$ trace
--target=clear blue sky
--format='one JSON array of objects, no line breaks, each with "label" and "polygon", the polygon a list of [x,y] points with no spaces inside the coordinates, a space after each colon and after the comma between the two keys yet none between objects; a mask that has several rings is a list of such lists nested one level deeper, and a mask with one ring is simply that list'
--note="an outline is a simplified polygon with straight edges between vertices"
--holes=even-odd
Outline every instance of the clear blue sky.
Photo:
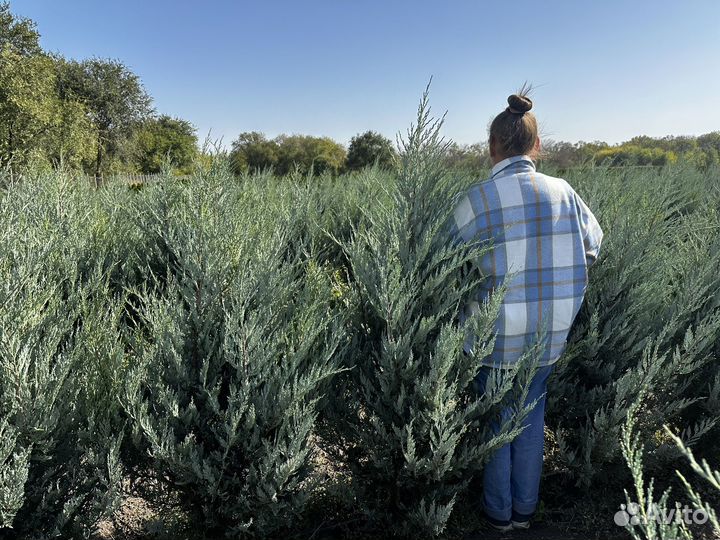
[{"label": "clear blue sky", "polygon": [[573,141],[605,140],[613,144],[637,135],[699,134],[720,129],[720,0],[491,1],[469,0],[257,0],[251,1],[201,0],[11,0],[11,11],[36,20],[45,48],[79,60],[91,56],[119,58],[141,77],[159,112],[179,116],[194,122],[202,139],[209,132],[229,143],[240,131],[261,130],[271,137],[283,133],[326,135],[345,143],[355,134],[371,128],[392,138],[412,121],[421,92],[432,74],[431,103],[437,113],[448,111],[444,134],[462,144],[485,140],[489,120],[505,106],[505,98],[526,79],[539,87],[533,95],[545,138]]}]

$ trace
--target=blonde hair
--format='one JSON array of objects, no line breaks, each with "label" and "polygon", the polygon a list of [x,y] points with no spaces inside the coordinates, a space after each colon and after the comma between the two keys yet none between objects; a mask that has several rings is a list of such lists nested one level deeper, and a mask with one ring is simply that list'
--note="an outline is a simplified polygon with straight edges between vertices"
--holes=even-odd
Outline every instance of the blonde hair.
[{"label": "blonde hair", "polygon": [[538,127],[535,115],[530,111],[533,104],[528,95],[533,88],[525,83],[518,92],[508,97],[508,107],[494,118],[491,124],[489,132],[490,144],[494,142],[496,151],[504,157],[509,157],[519,155],[530,155],[534,152],[538,139]]}]

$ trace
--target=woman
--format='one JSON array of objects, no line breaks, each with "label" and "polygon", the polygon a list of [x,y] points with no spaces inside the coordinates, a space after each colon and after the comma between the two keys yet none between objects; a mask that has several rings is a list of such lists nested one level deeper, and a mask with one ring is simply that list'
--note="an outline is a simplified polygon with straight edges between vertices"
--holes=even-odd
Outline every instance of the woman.
[{"label": "woman", "polygon": [[[545,335],[540,347],[539,367],[531,381],[526,403],[538,402],[525,421],[526,427],[513,442],[500,448],[485,467],[483,482],[483,499],[486,518],[495,528],[505,531],[515,528],[529,528],[531,518],[536,509],[543,461],[545,390],[552,367],[563,351],[569,330],[582,302],[588,279],[588,269],[598,256],[603,233],[591,211],[566,181],[539,173],[534,165],[540,149],[537,121],[531,110],[532,103],[525,88],[508,98],[508,107],[494,118],[490,128],[489,145],[493,166],[489,180],[471,186],[454,211],[454,240],[492,240],[494,248],[478,262],[480,269],[486,277],[480,296],[466,306],[460,322],[464,321],[495,288],[505,284],[506,291],[496,324],[496,339],[493,352],[481,360],[481,368],[475,382],[478,390],[482,392],[492,371],[513,366],[528,349],[537,343],[537,335]],[[475,336],[469,335],[464,347],[466,354],[472,354]],[[508,408],[503,415],[511,414]]]}]

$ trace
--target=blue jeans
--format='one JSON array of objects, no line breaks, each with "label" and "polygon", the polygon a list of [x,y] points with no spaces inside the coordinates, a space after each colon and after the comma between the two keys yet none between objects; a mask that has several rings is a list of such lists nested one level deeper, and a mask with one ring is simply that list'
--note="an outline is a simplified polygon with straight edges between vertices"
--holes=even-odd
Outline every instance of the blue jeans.
[{"label": "blue jeans", "polygon": [[[537,404],[524,421],[526,426],[522,433],[510,443],[499,448],[485,466],[483,480],[485,513],[491,518],[504,521],[510,520],[513,515],[521,515],[523,520],[536,510],[543,460],[545,395],[548,379],[553,365],[538,368],[531,382],[527,396],[526,405],[539,398]],[[494,368],[482,367],[475,380],[478,389],[483,393],[490,373]],[[509,417],[511,410],[507,408],[501,412],[502,421]],[[493,422],[492,427],[494,433],[499,432],[499,423]]]}]

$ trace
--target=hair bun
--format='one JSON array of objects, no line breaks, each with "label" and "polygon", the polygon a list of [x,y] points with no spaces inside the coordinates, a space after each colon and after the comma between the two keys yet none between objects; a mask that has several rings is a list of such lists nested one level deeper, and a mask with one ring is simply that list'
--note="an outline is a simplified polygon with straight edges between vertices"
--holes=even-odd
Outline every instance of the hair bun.
[{"label": "hair bun", "polygon": [[507,109],[510,112],[514,114],[523,114],[531,110],[532,106],[532,100],[524,95],[512,94],[514,95],[509,96],[507,100],[509,105]]}]

